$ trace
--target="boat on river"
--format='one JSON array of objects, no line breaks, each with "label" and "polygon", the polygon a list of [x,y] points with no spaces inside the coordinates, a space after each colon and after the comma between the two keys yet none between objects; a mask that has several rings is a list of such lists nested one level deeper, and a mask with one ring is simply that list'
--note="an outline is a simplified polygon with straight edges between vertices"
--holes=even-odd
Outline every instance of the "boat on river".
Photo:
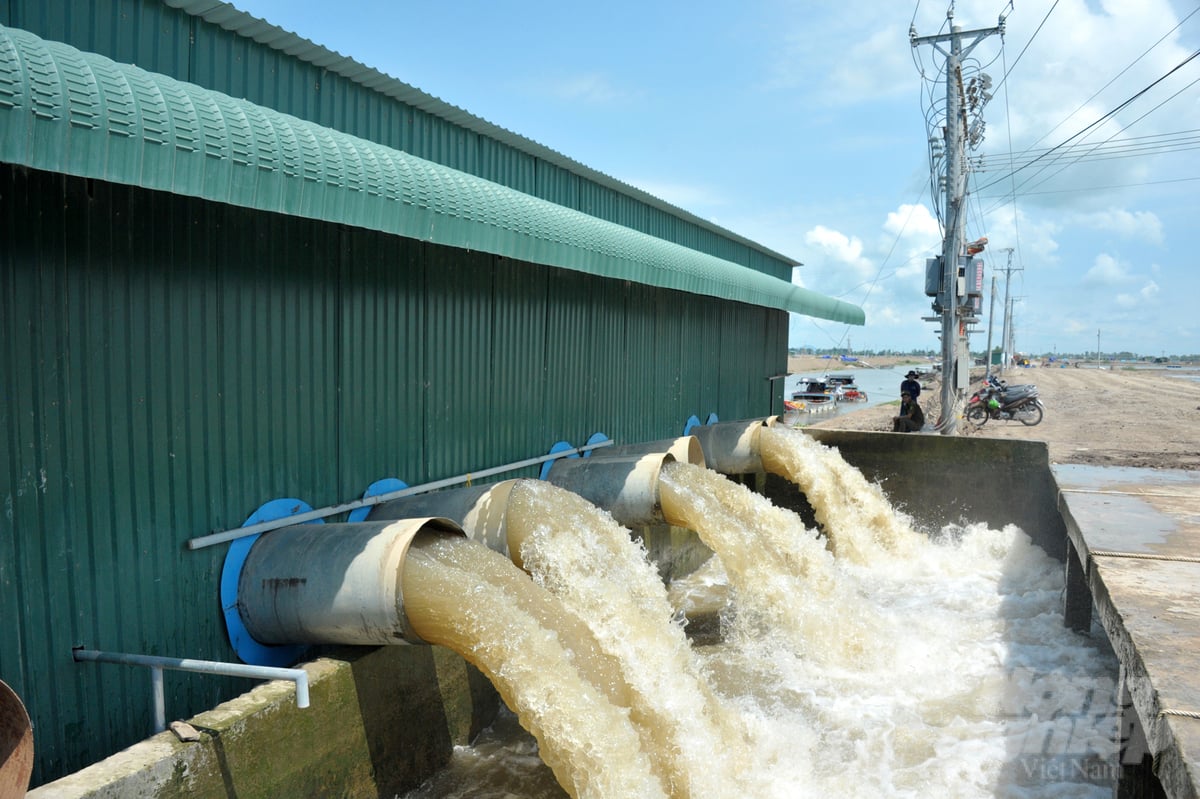
[{"label": "boat on river", "polygon": [[835,405],[839,399],[837,389],[822,378],[805,377],[800,379],[796,389],[792,394],[790,402],[784,402],[788,407],[794,409],[802,409],[814,406]]},{"label": "boat on river", "polygon": [[868,400],[868,395],[856,385],[853,375],[845,374],[827,375],[826,380],[827,386],[831,387],[839,401],[856,402],[864,402]]}]

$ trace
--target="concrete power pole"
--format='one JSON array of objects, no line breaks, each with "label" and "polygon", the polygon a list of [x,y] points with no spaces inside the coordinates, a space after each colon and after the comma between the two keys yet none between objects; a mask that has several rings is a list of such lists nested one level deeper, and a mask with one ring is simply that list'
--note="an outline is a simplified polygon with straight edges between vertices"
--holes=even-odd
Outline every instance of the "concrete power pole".
[{"label": "concrete power pole", "polygon": [[1013,333],[1011,329],[1012,318],[1011,313],[1010,290],[1011,276],[1013,271],[1020,271],[1020,269],[1014,269],[1012,262],[1013,248],[1006,248],[1008,260],[1005,270],[1005,297],[1004,306],[1005,310],[1002,334],[1002,356],[1001,371],[1007,369],[1011,362],[1013,341]]},{"label": "concrete power pole", "polygon": [[992,331],[994,320],[995,307],[997,288],[996,282],[996,277],[993,273],[991,285],[987,343],[985,362],[985,377],[990,376],[991,372],[992,354]]},{"label": "concrete power pole", "polygon": [[964,249],[966,186],[965,151],[967,130],[961,62],[982,40],[993,34],[1004,34],[1004,21],[994,28],[965,31],[953,23],[953,7],[946,15],[952,27],[950,33],[917,38],[915,28],[910,28],[910,42],[913,47],[929,44],[946,58],[946,116],[944,134],[946,161],[945,188],[945,227],[943,247],[941,287],[938,295],[941,308],[942,375],[940,432],[949,436],[957,432],[959,408],[969,384],[970,355],[966,335],[966,318],[972,314],[964,304],[964,288],[959,285],[959,258]]}]

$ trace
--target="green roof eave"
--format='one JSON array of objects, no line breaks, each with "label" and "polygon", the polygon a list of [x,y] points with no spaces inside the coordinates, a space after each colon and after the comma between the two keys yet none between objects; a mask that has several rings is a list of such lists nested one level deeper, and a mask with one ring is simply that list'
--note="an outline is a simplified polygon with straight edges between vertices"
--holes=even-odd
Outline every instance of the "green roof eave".
[{"label": "green roof eave", "polygon": [[153,189],[256,209],[357,226],[458,248],[483,251],[520,260],[793,312],[850,324],[865,324],[863,309],[737,264],[608,222],[423,159],[212,91],[35,36],[29,32],[0,26],[0,160],[33,168]]},{"label": "green roof eave", "polygon": [[627,196],[633,197],[650,206],[761,253],[770,258],[793,267],[802,265],[796,260],[707,220],[638,188],[592,168],[540,143],[488,121],[378,70],[241,10],[222,0],[162,0],[165,4],[293,58],[331,72],[366,88],[460,127],[497,141]]}]

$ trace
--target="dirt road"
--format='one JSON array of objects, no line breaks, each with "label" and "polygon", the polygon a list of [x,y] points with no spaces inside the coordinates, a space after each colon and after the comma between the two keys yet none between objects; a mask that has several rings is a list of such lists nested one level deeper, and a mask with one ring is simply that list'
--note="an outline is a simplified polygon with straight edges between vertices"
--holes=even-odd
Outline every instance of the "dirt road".
[{"label": "dirt road", "polygon": [[[1048,445],[1051,463],[1062,463],[1200,470],[1200,374],[1193,371],[1160,369],[1134,369],[1117,366],[1112,371],[1089,368],[1035,368],[1011,370],[1003,376],[1010,383],[1036,383],[1046,410],[1043,422],[1030,428],[1018,422],[993,420],[977,430],[964,421],[959,423],[960,434],[1045,441]],[[813,427],[824,428],[890,431],[895,408],[889,404],[817,422]],[[925,408],[941,389],[933,382],[921,396]]]}]

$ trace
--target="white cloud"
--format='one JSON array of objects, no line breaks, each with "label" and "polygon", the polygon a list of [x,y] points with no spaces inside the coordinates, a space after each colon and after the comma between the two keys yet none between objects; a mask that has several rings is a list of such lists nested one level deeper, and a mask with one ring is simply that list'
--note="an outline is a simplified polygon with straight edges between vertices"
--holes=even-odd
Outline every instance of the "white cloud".
[{"label": "white cloud", "polygon": [[1014,211],[1013,206],[1007,205],[993,211],[987,218],[990,260],[992,264],[999,265],[1006,262],[1005,248],[1014,247],[1014,265],[1053,266],[1059,262],[1058,251],[1060,247],[1058,238],[1063,226],[1050,216],[1043,214],[1032,217],[1023,210]]},{"label": "white cloud", "polygon": [[1105,211],[1101,211],[1078,215],[1075,220],[1080,226],[1113,233],[1124,237],[1139,239],[1156,244],[1163,243],[1163,224],[1155,213],[1147,211],[1129,211],[1122,209],[1110,209]]},{"label": "white cloud", "polygon": [[804,238],[805,243],[818,249],[829,259],[849,267],[854,275],[860,279],[868,276],[873,268],[871,262],[863,256],[863,244],[861,240],[823,226],[819,225],[807,231]]},{"label": "white cloud", "polygon": [[1125,266],[1110,255],[1102,253],[1096,257],[1093,265],[1084,276],[1084,283],[1090,285],[1117,285],[1129,282],[1132,278]]},{"label": "white cloud", "polygon": [[941,229],[938,221],[924,204],[903,204],[895,211],[889,212],[883,227],[884,231],[899,237],[939,240],[941,235]]}]

